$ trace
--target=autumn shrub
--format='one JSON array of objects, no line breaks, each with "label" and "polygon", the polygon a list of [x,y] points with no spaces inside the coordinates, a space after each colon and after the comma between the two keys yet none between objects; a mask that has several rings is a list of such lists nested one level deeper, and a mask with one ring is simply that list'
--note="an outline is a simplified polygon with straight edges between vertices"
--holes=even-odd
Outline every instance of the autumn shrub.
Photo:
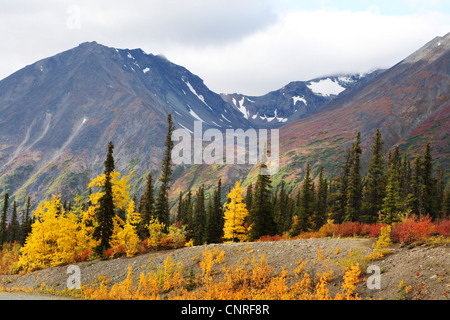
[{"label": "autumn shrub", "polygon": [[277,241],[281,241],[286,240],[285,236],[275,235],[273,236],[267,235],[263,236],[262,236],[258,239],[254,241],[257,242],[262,242]]},{"label": "autumn shrub", "polygon": [[429,216],[424,216],[419,219],[414,215],[408,218],[404,218],[401,222],[393,224],[391,235],[394,242],[411,243],[418,241],[425,240],[430,237],[433,232],[435,232],[435,226],[432,222]]},{"label": "autumn shrub", "polygon": [[81,262],[88,261],[92,258],[94,253],[92,249],[87,249],[82,252],[78,254],[77,253],[76,260],[77,262]]},{"label": "autumn shrub", "polygon": [[435,231],[444,236],[449,237],[450,235],[450,216],[447,216],[447,217],[437,223],[436,226]]},{"label": "autumn shrub", "polygon": [[4,275],[14,271],[14,266],[18,261],[20,257],[20,245],[14,242],[13,244],[9,244],[5,243],[3,246],[2,250],[0,252],[0,275]]},{"label": "autumn shrub", "polygon": [[335,236],[348,237],[363,237],[368,235],[369,233],[369,229],[367,225],[363,223],[359,222],[346,222],[344,223],[336,226],[335,231],[334,229]]}]

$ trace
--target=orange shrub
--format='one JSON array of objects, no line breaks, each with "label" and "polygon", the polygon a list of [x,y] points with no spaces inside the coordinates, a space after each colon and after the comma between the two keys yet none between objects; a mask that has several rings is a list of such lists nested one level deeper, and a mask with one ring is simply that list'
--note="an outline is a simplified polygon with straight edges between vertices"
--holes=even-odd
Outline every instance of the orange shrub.
[{"label": "orange shrub", "polygon": [[440,234],[448,237],[449,235],[450,237],[450,216],[448,216],[437,224],[436,227],[436,232],[440,233]]},{"label": "orange shrub", "polygon": [[396,242],[411,243],[417,241],[424,240],[430,237],[433,232],[435,232],[435,227],[428,215],[419,219],[414,215],[412,217],[406,218],[399,223],[394,224],[392,229],[391,236],[393,241]]}]

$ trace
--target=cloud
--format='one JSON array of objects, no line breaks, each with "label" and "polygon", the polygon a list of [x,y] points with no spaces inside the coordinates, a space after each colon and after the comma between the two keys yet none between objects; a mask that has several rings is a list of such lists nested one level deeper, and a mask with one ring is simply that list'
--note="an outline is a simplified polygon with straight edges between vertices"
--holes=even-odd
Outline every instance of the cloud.
[{"label": "cloud", "polygon": [[[385,14],[388,1],[358,3],[358,9],[338,7],[336,1],[324,0],[315,7],[304,2],[288,0],[160,0],[138,1],[101,0],[95,1],[82,0],[74,1],[50,0],[32,1],[16,0],[7,3],[0,13],[0,31],[2,35],[2,49],[0,53],[0,79],[28,64],[76,46],[81,42],[94,40],[105,45],[121,48],[141,48],[146,52],[166,55],[168,59],[187,68],[201,77],[210,88],[217,92],[236,92],[257,95],[278,89],[291,81],[306,80],[323,75],[341,72],[365,72],[375,68],[390,67],[436,36],[443,35],[450,30],[450,17],[448,11],[439,12],[427,11],[404,14]],[[422,5],[423,0],[402,0],[413,5]],[[441,5],[442,1],[434,0]]]}]

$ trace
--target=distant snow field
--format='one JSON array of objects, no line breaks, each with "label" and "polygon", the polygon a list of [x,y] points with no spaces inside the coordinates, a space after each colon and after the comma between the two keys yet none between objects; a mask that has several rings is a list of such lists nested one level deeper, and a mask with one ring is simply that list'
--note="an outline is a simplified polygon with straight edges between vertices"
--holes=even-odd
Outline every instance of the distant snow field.
[{"label": "distant snow field", "polygon": [[341,93],[341,92],[345,90],[345,88],[339,85],[339,83],[328,78],[324,79],[317,82],[310,82],[310,84],[306,86],[316,94],[318,94],[324,96],[337,95]]}]

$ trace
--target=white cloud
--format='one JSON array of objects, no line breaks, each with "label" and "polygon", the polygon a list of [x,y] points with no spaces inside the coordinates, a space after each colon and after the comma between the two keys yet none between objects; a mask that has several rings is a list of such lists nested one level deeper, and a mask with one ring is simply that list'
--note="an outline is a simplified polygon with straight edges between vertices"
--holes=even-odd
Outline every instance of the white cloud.
[{"label": "white cloud", "polygon": [[[280,88],[292,80],[307,80],[323,75],[341,72],[362,72],[381,67],[390,67],[436,36],[443,35],[450,30],[450,14],[426,11],[413,14],[383,15],[387,6],[369,4],[359,11],[323,7],[334,5],[333,1],[322,1],[321,7],[302,9],[299,1],[277,0],[194,0],[188,1],[170,0],[131,1],[105,0],[93,1],[83,0],[75,1],[45,0],[34,2],[15,0],[2,7],[0,14],[0,32],[2,36],[2,49],[0,53],[0,79],[30,63],[76,46],[83,41],[96,41],[105,45],[121,48],[141,48],[147,52],[156,54],[163,53],[172,61],[185,67],[200,76],[211,89],[217,92],[238,92],[257,95]],[[74,11],[67,10],[72,6],[79,6],[80,21],[70,19]],[[402,0],[413,5],[423,0]]]}]

